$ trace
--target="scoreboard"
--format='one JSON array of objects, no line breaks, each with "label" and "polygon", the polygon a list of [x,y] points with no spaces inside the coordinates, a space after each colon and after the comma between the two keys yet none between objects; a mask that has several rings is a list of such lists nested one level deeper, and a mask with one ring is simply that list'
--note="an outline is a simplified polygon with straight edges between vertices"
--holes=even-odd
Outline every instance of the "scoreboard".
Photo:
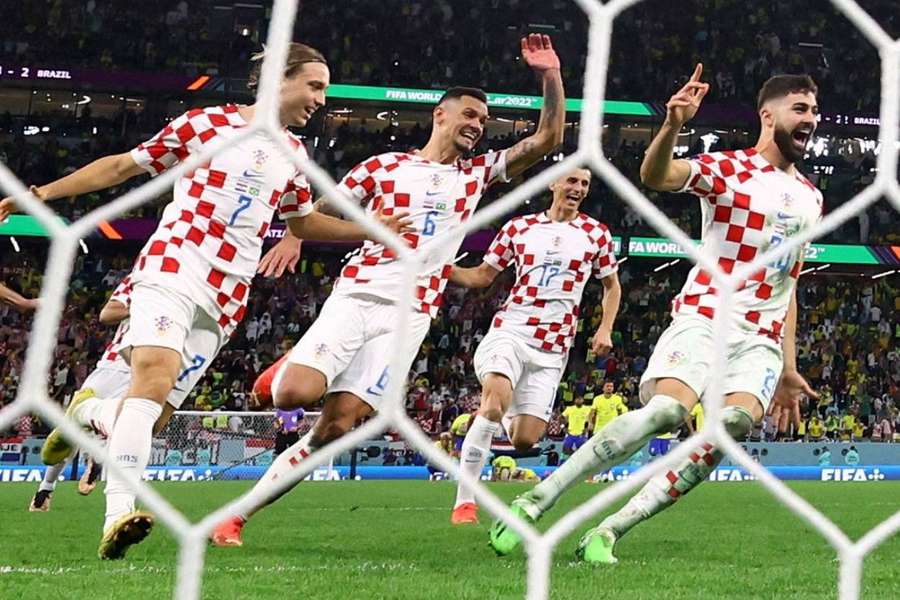
[{"label": "scoreboard", "polygon": [[47,66],[36,67],[28,66],[0,65],[0,79],[5,80],[70,80],[74,79],[72,70],[64,69],[59,69]]}]

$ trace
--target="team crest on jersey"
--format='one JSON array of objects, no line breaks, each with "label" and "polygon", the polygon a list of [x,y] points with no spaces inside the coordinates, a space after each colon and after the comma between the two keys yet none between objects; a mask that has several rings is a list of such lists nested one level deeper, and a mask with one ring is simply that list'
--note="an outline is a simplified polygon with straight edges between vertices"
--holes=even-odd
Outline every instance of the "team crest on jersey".
[{"label": "team crest on jersey", "polygon": [[316,359],[321,359],[324,355],[328,353],[329,349],[328,345],[324,343],[319,343],[321,344],[316,345],[314,349]]},{"label": "team crest on jersey", "polygon": [[436,190],[442,186],[443,182],[443,177],[439,174],[435,173],[430,176],[430,183],[432,190]]},{"label": "team crest on jersey", "polygon": [[562,243],[562,239],[561,236],[555,236],[552,241],[553,247],[556,248],[560,247]]},{"label": "team crest on jersey", "polygon": [[684,353],[679,350],[674,350],[670,352],[666,358],[667,365],[671,368],[676,366],[685,360],[686,356]]},{"label": "team crest on jersey", "polygon": [[261,171],[264,164],[268,160],[268,156],[262,149],[257,149],[253,151],[254,166],[254,170]]},{"label": "team crest on jersey", "polygon": [[157,335],[164,335],[171,326],[172,326],[173,322],[169,317],[165,316],[159,316],[154,321],[157,331]]},{"label": "team crest on jersey", "polygon": [[783,192],[781,198],[783,207],[786,211],[792,207],[794,200],[790,194]]}]

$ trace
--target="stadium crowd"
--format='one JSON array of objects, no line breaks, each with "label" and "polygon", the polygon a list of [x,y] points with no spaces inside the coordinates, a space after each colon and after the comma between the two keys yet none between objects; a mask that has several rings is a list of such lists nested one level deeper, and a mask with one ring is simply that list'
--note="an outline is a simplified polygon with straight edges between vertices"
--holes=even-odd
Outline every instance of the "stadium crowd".
[{"label": "stadium crowd", "polygon": [[[817,403],[804,402],[802,429],[789,432],[789,439],[891,440],[900,422],[900,290],[890,278],[875,280],[817,275],[801,279],[798,295],[800,309],[798,335],[799,367],[822,397]],[[256,376],[297,339],[315,319],[341,266],[342,255],[307,249],[295,272],[278,279],[257,278],[245,321],[188,401],[186,408],[243,410],[248,408],[248,391]],[[677,266],[657,274],[632,260],[622,267],[623,302],[614,335],[615,351],[608,357],[595,357],[588,352],[589,339],[599,321],[600,285],[592,282],[586,290],[579,330],[547,434],[554,439],[564,434],[562,411],[580,395],[588,406],[599,393],[604,381],[611,381],[628,406],[637,407],[637,386],[655,342],[668,320],[668,303],[685,276]],[[478,407],[479,387],[469,366],[477,344],[489,328],[493,311],[500,306],[513,282],[512,272],[505,272],[490,289],[470,290],[450,285],[442,312],[434,321],[411,374],[407,408],[432,436],[448,430],[456,417]],[[109,291],[128,271],[132,259],[126,254],[97,252],[79,256],[61,325],[49,386],[54,399],[60,402],[82,383],[111,336],[111,331],[96,319]],[[4,306],[0,310],[0,407],[15,398],[28,340],[29,317]],[[43,265],[37,249],[21,253],[5,253],[0,261],[0,278],[27,296],[39,293]],[[775,431],[767,421],[753,436],[758,439],[775,439]],[[40,420],[27,418],[19,426],[42,432]]]},{"label": "stadium crowd", "polygon": [[[679,74],[687,75],[696,61],[705,62],[714,100],[753,97],[760,82],[777,73],[809,72],[829,94],[830,110],[857,110],[877,114],[879,70],[858,68],[858,64],[877,64],[877,52],[842,14],[829,3],[811,0],[752,7],[739,0],[691,0],[679,11],[664,10],[665,0],[647,0],[639,7],[624,12],[615,22],[609,72],[608,94],[621,99],[647,100],[647,90],[671,89]],[[300,1],[294,37],[320,48],[331,61],[335,82],[404,85],[432,88],[462,82],[508,92],[533,92],[529,71],[516,64],[519,37],[529,28],[553,34],[562,55],[567,57],[564,78],[570,89],[582,89],[588,20],[572,0],[533,2],[525,0],[459,0],[444,2],[386,0],[378,3],[354,3],[351,11],[344,3],[321,0]],[[0,62],[17,65],[36,64],[110,69],[171,71],[186,74],[208,73],[230,77],[245,77],[247,60],[265,38],[263,27],[271,1],[250,5],[209,0],[160,0],[151,11],[144,4],[35,0],[0,21]],[[861,3],[894,38],[898,35],[898,14],[891,0],[868,0]],[[321,26],[341,21],[341,29]],[[393,32],[386,47],[385,32]]]},{"label": "stadium crowd", "polygon": [[[160,116],[155,122],[144,115],[128,129],[125,137],[118,135],[122,128],[116,123],[88,117],[54,126],[51,133],[26,137],[19,132],[11,133],[11,117],[0,116],[0,160],[6,164],[25,182],[40,184],[70,173],[99,156],[126,151],[153,135],[164,121]],[[380,129],[346,124],[329,126],[317,145],[309,144],[312,158],[338,180],[360,161],[381,151],[405,151],[423,146],[429,132],[420,126],[396,127],[386,122]],[[835,169],[830,175],[810,175],[824,193],[826,210],[833,210],[872,182],[876,157],[872,151],[852,156],[833,156],[816,159],[816,163],[826,163]],[[818,240],[833,243],[900,244],[900,233],[892,224],[893,209],[882,199],[865,212]],[[639,236],[658,236],[654,229],[636,212],[619,200],[601,183],[594,183],[583,209],[604,221],[613,231]],[[609,135],[604,139],[606,156],[632,181],[639,181],[638,170],[647,145],[642,141],[630,141],[619,135]],[[121,186],[71,199],[56,201],[53,206],[58,213],[73,220],[144,182],[144,178],[136,178]],[[678,226],[695,238],[700,235],[700,213],[696,209],[696,198],[687,194],[665,194],[664,201],[654,202]],[[156,218],[172,196],[169,190],[155,202],[140,206],[123,216]],[[517,135],[496,133],[482,143],[482,149],[499,149],[515,144]],[[722,147],[750,146],[750,142],[740,132],[722,140]],[[575,136],[569,131],[562,149],[567,154],[575,151]],[[699,140],[685,154],[692,155],[703,151],[703,141]],[[525,174],[530,176],[553,163],[546,160]],[[489,199],[505,192],[503,188],[490,192]],[[517,212],[529,212],[533,209],[526,203]],[[648,196],[655,201],[661,195],[648,191]],[[134,120],[124,114],[117,119]],[[96,126],[99,134],[90,133]]]}]

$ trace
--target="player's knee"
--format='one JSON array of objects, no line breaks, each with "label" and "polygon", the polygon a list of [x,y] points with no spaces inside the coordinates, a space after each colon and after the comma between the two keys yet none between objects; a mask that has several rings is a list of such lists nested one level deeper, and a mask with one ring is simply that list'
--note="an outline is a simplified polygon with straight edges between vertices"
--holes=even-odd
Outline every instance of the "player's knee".
[{"label": "player's knee", "polygon": [[174,387],[175,381],[175,377],[168,377],[164,375],[147,379],[139,384],[133,384],[130,395],[138,397],[151,399],[160,403],[164,403],[169,394]]},{"label": "player's knee", "polygon": [[501,421],[503,414],[502,409],[499,403],[489,402],[483,402],[481,407],[478,409],[477,414],[494,423],[498,423]]},{"label": "player's knee", "polygon": [[752,430],[753,424],[753,418],[750,412],[746,409],[740,406],[727,406],[722,411],[723,424],[726,430],[731,437],[738,441],[744,441]]},{"label": "player's knee", "polygon": [[137,358],[136,354],[132,361],[132,371],[134,375],[131,384],[130,395],[139,397],[152,399],[163,403],[170,392],[174,387],[176,382],[176,372],[163,364],[155,363],[149,359]]},{"label": "player's knee", "polygon": [[333,441],[345,435],[353,426],[352,420],[348,419],[336,419],[321,424],[317,427],[312,439],[314,445],[320,447]]},{"label": "player's knee", "polygon": [[512,387],[509,379],[504,376],[495,374],[490,374],[483,382],[482,390],[481,409],[488,409],[500,412],[500,414],[494,421],[499,421],[502,416],[502,407],[508,405],[512,398]]},{"label": "player's knee", "polygon": [[520,453],[524,453],[530,450],[538,440],[536,436],[516,431],[514,433],[511,441],[516,451]]},{"label": "player's knee", "polygon": [[672,431],[681,425],[687,415],[687,411],[683,405],[677,400],[671,397],[663,395],[655,395],[642,410],[650,411],[654,430],[659,433],[666,433]]},{"label": "player's knee", "polygon": [[274,405],[278,408],[284,410],[294,410],[298,408],[306,408],[318,402],[321,398],[324,392],[320,384],[305,378],[292,378],[284,377],[279,384],[277,390],[274,390]]}]

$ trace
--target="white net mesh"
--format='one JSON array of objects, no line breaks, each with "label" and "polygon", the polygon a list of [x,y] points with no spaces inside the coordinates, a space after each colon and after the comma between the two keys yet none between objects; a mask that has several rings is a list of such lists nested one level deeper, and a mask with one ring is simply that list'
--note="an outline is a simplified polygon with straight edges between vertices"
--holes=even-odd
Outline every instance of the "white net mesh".
[{"label": "white net mesh", "polygon": [[[464,235],[501,216],[547,187],[558,176],[577,166],[588,166],[656,229],[678,243],[690,257],[712,274],[726,306],[737,284],[762,265],[777,260],[808,241],[834,229],[884,195],[900,211],[900,187],[897,180],[900,42],[891,39],[853,0],[831,1],[879,50],[882,74],[878,174],[872,185],[828,215],[816,227],[762,255],[751,264],[728,275],[693,246],[685,234],[669,220],[603,156],[600,137],[603,121],[603,101],[613,22],[617,15],[641,0],[621,0],[602,4],[595,0],[575,0],[591,20],[583,111],[578,151],[522,185],[443,238],[443,244],[454,244]],[[478,503],[522,535],[528,555],[527,598],[534,600],[548,597],[553,547],[579,524],[656,475],[682,461],[703,442],[714,443],[761,482],[782,503],[822,535],[836,549],[840,565],[839,598],[847,600],[859,597],[863,558],[900,528],[900,511],[854,542],[825,516],[769,473],[727,435],[720,418],[722,380],[714,375],[707,395],[710,399],[705,428],[669,454],[643,468],[629,478],[612,485],[559,520],[543,535],[514,517],[503,503],[479,482],[461,474],[456,464],[439,451],[403,410],[402,378],[390,378],[384,408],[374,419],[335,442],[315,452],[279,484],[285,490],[319,466],[390,427],[440,469],[450,472],[475,487]],[[35,319],[17,400],[0,412],[0,430],[25,413],[36,412],[112,469],[116,469],[99,444],[74,426],[48,398],[46,381],[78,242],[103,221],[159,196],[186,172],[208,160],[221,146],[198,155],[68,226],[54,219],[52,211],[34,199],[6,167],[0,164],[0,186],[18,198],[22,207],[40,221],[52,238],[39,311]],[[365,216],[361,209],[337,191],[334,181],[314,163],[299,159],[280,135],[276,115],[277,93],[297,7],[291,0],[275,0],[258,98],[261,109],[239,140],[263,131],[346,214],[392,247],[406,267],[405,288],[413,295],[415,276],[421,260],[398,237]],[[144,482],[131,485],[140,500],[170,529],[180,545],[175,598],[199,599],[207,535],[223,517],[251,507],[255,500],[246,495],[193,524]],[[720,310],[714,323],[718,344],[712,373],[721,374],[728,323]],[[404,311],[396,332],[397,344],[404,335],[410,315]],[[402,357],[399,353],[390,369],[398,373]]]},{"label": "white net mesh", "polygon": [[[189,467],[193,466],[202,467],[212,465],[219,467],[208,477],[212,479],[226,479],[234,477],[228,473],[240,466],[266,466],[270,464],[276,451],[280,428],[274,412],[222,411],[178,411],[172,415],[165,427],[155,436],[148,466]],[[300,421],[295,436],[302,436],[310,430],[321,413],[308,411]]]}]

